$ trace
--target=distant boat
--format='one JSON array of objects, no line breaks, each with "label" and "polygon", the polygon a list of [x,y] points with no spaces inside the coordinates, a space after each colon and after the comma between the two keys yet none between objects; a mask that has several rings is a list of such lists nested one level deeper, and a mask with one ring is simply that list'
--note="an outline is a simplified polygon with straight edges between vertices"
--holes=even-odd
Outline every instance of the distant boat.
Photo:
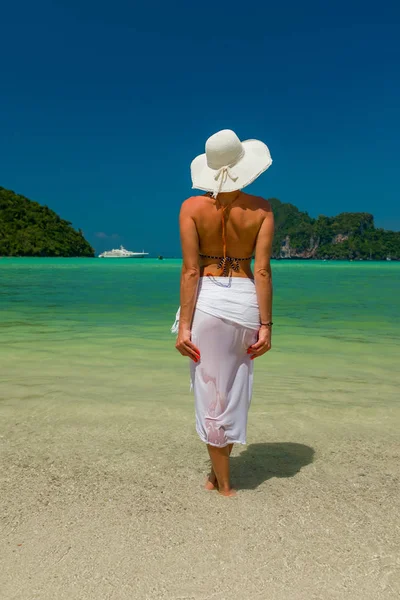
[{"label": "distant boat", "polygon": [[119,249],[113,249],[109,251],[104,252],[97,257],[101,258],[143,258],[149,254],[143,251],[141,252],[133,252],[127,250],[121,245]]},{"label": "distant boat", "polygon": [[390,255],[386,257],[387,262],[388,261],[391,261],[392,260],[390,254],[388,254]]}]

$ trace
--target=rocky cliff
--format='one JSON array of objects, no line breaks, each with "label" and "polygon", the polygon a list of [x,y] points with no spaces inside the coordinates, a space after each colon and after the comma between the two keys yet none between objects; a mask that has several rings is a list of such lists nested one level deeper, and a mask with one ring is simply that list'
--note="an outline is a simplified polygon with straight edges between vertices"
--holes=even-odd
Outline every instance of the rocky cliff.
[{"label": "rocky cliff", "polygon": [[273,258],[334,259],[361,259],[384,260],[388,258],[395,260],[400,260],[400,232],[396,232],[375,228],[373,215],[366,213],[342,213],[334,217],[329,217],[321,215],[316,219],[311,218],[308,213],[299,211],[297,207],[291,204],[283,203],[273,197],[270,201],[275,219],[275,235],[273,247]]}]

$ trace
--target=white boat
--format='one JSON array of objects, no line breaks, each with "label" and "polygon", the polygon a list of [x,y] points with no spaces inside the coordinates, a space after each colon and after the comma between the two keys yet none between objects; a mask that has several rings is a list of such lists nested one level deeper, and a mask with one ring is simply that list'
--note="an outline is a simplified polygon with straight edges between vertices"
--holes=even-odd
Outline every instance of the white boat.
[{"label": "white boat", "polygon": [[121,245],[119,249],[113,249],[109,251],[104,252],[97,257],[101,258],[143,258],[149,254],[143,251],[141,252],[133,252],[127,250]]}]

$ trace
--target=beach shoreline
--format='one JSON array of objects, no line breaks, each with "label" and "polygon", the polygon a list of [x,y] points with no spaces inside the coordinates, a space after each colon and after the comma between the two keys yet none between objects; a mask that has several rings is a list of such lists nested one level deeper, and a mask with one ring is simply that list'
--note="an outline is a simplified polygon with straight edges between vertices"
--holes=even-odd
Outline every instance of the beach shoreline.
[{"label": "beach shoreline", "polygon": [[[273,349],[255,362],[254,392],[249,417],[246,446],[233,448],[232,479],[239,492],[232,500],[202,489],[209,464],[206,449],[196,434],[187,360],[176,353],[170,329],[178,300],[179,262],[141,261],[123,269],[99,261],[31,260],[2,268],[3,295],[0,394],[0,511],[2,524],[0,589],[5,600],[59,600],[206,599],[338,600],[394,600],[400,593],[397,522],[399,513],[398,472],[400,409],[398,403],[399,376],[397,366],[399,339],[395,316],[398,280],[396,267],[323,265],[278,262],[274,271],[276,289]],[[378,303],[372,290],[380,290]]]}]

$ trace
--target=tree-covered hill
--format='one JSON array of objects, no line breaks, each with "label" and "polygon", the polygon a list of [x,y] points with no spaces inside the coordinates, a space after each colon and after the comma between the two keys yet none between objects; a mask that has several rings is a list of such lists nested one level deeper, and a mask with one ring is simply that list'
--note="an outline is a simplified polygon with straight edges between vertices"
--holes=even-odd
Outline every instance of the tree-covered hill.
[{"label": "tree-covered hill", "polygon": [[292,204],[283,203],[273,197],[270,201],[274,213],[275,223],[275,234],[273,248],[273,257],[278,258],[363,259],[384,260],[388,258],[395,260],[400,260],[400,232],[387,231],[375,228],[373,217],[370,213],[342,213],[333,218],[321,215],[316,219],[311,218],[306,212],[301,212]]},{"label": "tree-covered hill", "polygon": [[62,219],[53,211],[46,206],[41,205],[11,191],[0,187],[0,256],[27,256],[68,257],[89,257],[94,256],[94,251],[90,244],[85,240],[81,231],[76,231],[68,221]]}]

